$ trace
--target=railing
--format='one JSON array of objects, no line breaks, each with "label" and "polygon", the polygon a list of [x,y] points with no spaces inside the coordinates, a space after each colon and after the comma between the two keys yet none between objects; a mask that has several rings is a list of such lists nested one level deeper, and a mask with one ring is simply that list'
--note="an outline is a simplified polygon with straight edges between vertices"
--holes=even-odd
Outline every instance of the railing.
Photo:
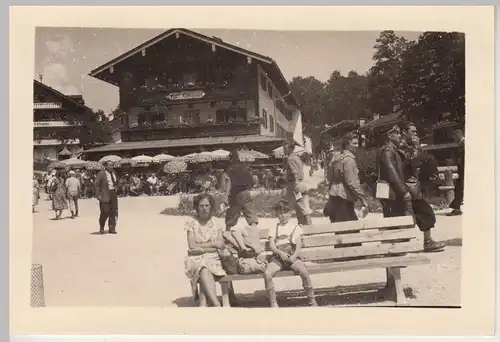
[{"label": "railing", "polygon": [[33,106],[34,109],[55,109],[62,108],[62,103],[58,102],[35,102]]},{"label": "railing", "polygon": [[203,124],[187,126],[165,127],[155,125],[148,127],[141,127],[122,129],[122,141],[137,141],[154,140],[175,139],[190,138],[213,137],[229,136],[248,135],[260,134],[260,122],[252,122],[250,123],[234,123],[212,124]]},{"label": "railing", "polygon": [[35,121],[34,123],[34,127],[62,127],[77,126],[82,125],[79,123],[72,123],[65,121],[60,121],[62,120],[57,121],[53,120],[49,120],[45,121]]}]

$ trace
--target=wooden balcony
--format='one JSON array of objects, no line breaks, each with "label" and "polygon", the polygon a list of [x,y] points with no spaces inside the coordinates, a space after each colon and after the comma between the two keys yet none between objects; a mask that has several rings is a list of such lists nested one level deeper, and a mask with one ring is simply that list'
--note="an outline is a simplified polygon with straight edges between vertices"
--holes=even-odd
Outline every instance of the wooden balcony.
[{"label": "wooden balcony", "polygon": [[173,139],[212,137],[252,135],[260,134],[260,123],[255,121],[248,123],[219,123],[211,124],[207,123],[187,126],[172,126],[153,124],[148,127],[125,128],[121,130],[122,141],[126,142],[137,141]]}]

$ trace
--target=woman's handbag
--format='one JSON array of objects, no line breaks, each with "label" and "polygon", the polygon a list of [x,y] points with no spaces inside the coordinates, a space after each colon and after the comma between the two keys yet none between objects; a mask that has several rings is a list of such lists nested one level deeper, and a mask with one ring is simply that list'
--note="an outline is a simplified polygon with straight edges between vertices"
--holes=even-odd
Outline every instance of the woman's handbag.
[{"label": "woman's handbag", "polygon": [[377,178],[375,192],[375,198],[378,199],[389,199],[390,190],[390,186],[389,183],[380,179],[380,156],[378,157],[377,166]]}]

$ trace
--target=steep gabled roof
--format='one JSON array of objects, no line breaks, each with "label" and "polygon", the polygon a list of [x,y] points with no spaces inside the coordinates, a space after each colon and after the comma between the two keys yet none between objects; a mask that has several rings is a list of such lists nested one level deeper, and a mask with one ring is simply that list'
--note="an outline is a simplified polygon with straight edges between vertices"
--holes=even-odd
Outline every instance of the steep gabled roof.
[{"label": "steep gabled roof", "polygon": [[70,96],[66,95],[47,85],[34,79],[34,86],[38,86],[52,93],[57,96],[66,100],[74,104],[78,107],[80,107],[84,109],[91,110],[91,109],[80,102],[79,99],[81,96],[78,97],[74,96]]},{"label": "steep gabled roof", "polygon": [[211,37],[183,28],[174,28],[168,30],[145,42],[125,53],[98,67],[91,71],[89,75],[96,78],[101,79],[100,75],[113,66],[141,52],[142,50],[152,46],[175,34],[181,34],[189,36],[193,38],[246,56],[258,60],[264,64],[267,73],[271,69],[276,72],[279,78],[279,82],[291,93],[287,97],[292,99],[292,102],[299,107],[298,103],[293,95],[289,86],[289,84],[276,63],[272,58],[253,52],[225,42],[221,39],[216,37]]}]

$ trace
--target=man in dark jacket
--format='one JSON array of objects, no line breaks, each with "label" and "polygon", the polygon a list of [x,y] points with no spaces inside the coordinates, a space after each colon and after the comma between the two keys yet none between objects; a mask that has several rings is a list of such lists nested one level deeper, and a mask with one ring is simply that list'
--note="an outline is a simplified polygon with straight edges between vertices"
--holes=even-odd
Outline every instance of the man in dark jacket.
[{"label": "man in dark jacket", "polygon": [[458,171],[458,178],[455,184],[454,199],[450,204],[451,212],[446,215],[453,216],[462,215],[461,206],[463,201],[464,195],[464,181],[465,159],[465,138],[463,132],[459,130],[454,130],[452,134],[453,139],[458,143],[458,147],[456,159],[457,163]]},{"label": "man in dark jacket", "polygon": [[[226,228],[226,234],[224,235],[233,245],[236,243],[235,247],[239,247],[243,257],[249,256],[254,254],[257,255],[261,252],[259,233],[257,225],[258,221],[257,216],[252,207],[253,202],[251,197],[250,190],[253,185],[253,176],[249,167],[240,161],[238,150],[232,150],[229,156],[230,165],[227,170],[230,181],[230,186],[228,193],[228,207],[225,218]],[[242,213],[245,217],[248,225],[241,228],[241,225],[236,226]]]},{"label": "man in dark jacket", "polygon": [[99,202],[100,212],[99,222],[100,228],[99,233],[104,235],[104,227],[108,218],[109,234],[117,234],[116,229],[118,214],[118,200],[117,196],[118,180],[116,172],[114,171],[112,162],[108,161],[105,165],[105,170],[99,171],[96,177],[95,184],[95,195]]},{"label": "man in dark jacket", "polygon": [[428,252],[441,250],[445,247],[444,243],[434,241],[431,236],[431,230],[434,226],[436,221],[433,210],[423,197],[418,177],[412,166],[412,158],[418,157],[418,147],[412,146],[413,142],[417,141],[413,135],[416,131],[413,124],[404,126],[403,136],[401,136],[401,130],[398,125],[391,127],[387,132],[387,141],[380,151],[380,179],[388,182],[390,187],[389,199],[381,200],[385,217],[403,216],[413,214],[417,225],[424,235],[424,251]]}]

